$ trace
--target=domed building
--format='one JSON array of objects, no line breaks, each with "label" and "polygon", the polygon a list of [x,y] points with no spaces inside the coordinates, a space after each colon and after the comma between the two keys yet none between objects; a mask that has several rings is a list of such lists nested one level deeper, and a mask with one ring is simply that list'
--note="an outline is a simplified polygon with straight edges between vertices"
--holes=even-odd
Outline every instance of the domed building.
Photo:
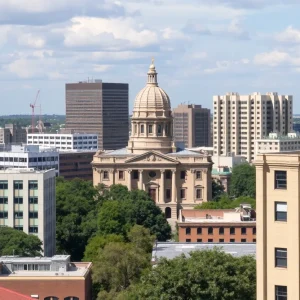
[{"label": "domed building", "polygon": [[191,208],[198,204],[211,200],[211,170],[212,164],[210,156],[187,150],[176,149],[173,139],[173,120],[169,95],[158,85],[156,69],[153,60],[148,72],[148,80],[146,86],[136,95],[131,123],[131,134],[127,148],[111,151],[98,151],[95,155],[92,163],[93,167],[93,185],[103,184],[109,188],[112,184],[122,184],[127,186],[129,190],[136,189],[145,190],[162,210],[170,221],[176,221],[178,217],[178,211],[182,208]]}]

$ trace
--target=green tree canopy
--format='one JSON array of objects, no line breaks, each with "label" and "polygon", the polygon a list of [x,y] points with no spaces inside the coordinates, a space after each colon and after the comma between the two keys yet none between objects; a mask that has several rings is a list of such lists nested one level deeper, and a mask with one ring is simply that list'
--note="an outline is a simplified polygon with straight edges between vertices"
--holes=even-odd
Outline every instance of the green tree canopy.
[{"label": "green tree canopy", "polygon": [[256,299],[256,262],[254,258],[250,256],[245,256],[237,258],[218,249],[192,252],[189,257],[181,256],[171,260],[163,259],[159,262],[157,266],[141,277],[140,283],[134,287],[132,287],[133,291],[128,292],[122,299],[135,300],[133,299],[162,300],[181,300],[185,299],[212,300],[252,300]]},{"label": "green tree canopy", "polygon": [[248,163],[244,163],[233,167],[230,186],[230,195],[234,197],[247,196],[253,198],[255,198],[256,188],[256,178],[255,167],[248,164]]},{"label": "green tree canopy", "polygon": [[0,256],[4,255],[8,255],[31,256],[41,256],[42,250],[42,243],[40,239],[34,235],[28,235],[22,231],[17,230],[9,227],[0,227]]},{"label": "green tree canopy", "polygon": [[213,200],[217,200],[218,198],[224,194],[225,187],[224,189],[224,187],[219,179],[213,179],[212,182],[212,196]]}]

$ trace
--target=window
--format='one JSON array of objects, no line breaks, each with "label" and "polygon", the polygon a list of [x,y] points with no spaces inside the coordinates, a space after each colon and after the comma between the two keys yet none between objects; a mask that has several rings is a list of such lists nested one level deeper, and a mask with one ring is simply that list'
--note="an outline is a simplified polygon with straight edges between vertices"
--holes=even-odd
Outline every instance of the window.
[{"label": "window", "polygon": [[8,212],[2,211],[0,211],[0,219],[7,219],[8,217]]},{"label": "window", "polygon": [[29,212],[29,218],[38,218],[38,212]]},{"label": "window", "polygon": [[219,239],[219,242],[222,243],[224,242],[224,239]]},{"label": "window", "polygon": [[191,239],[186,239],[186,242],[191,242]]},{"label": "window", "polygon": [[170,189],[166,189],[166,198],[169,199],[171,198],[171,190]]},{"label": "window", "polygon": [[23,212],[15,212],[15,219],[23,219]]},{"label": "window", "polygon": [[202,229],[203,228],[199,227],[197,229],[197,235],[201,235],[202,233]]},{"label": "window", "polygon": [[252,230],[252,234],[255,235],[256,235],[256,227],[253,227]]},{"label": "window", "polygon": [[186,171],[181,171],[180,173],[180,177],[181,179],[185,179],[186,175]]},{"label": "window", "polygon": [[141,125],[141,133],[144,134],[144,125]]},{"label": "window", "polygon": [[213,242],[213,239],[208,239],[208,242],[211,243]]},{"label": "window", "polygon": [[230,243],[234,243],[235,241],[235,239],[230,239]]},{"label": "window", "polygon": [[246,235],[247,231],[247,228],[243,227],[242,229],[241,227],[241,233],[242,235]]},{"label": "window", "polygon": [[285,248],[275,248],[275,267],[286,268],[287,266],[287,249]]},{"label": "window", "polygon": [[202,239],[197,239],[197,242],[200,243],[202,242]]},{"label": "window", "polygon": [[181,197],[181,199],[185,199],[186,197],[186,189],[181,189],[180,193]]},{"label": "window", "polygon": [[275,171],[275,189],[286,189],[287,187],[287,175],[286,171]]},{"label": "window", "polygon": [[202,179],[202,172],[200,171],[196,171],[196,179]]},{"label": "window", "polygon": [[28,186],[29,189],[32,189],[37,190],[38,188],[38,182],[36,181],[29,181]]},{"label": "window", "polygon": [[188,227],[186,229],[186,235],[190,235],[191,233],[191,229],[192,228]]},{"label": "window", "polygon": [[59,298],[54,296],[48,296],[50,297],[45,297],[44,300],[59,300]]},{"label": "window", "polygon": [[287,202],[275,202],[275,221],[280,221],[284,222],[287,221]]},{"label": "window", "polygon": [[232,227],[230,229],[230,235],[235,235],[235,229],[236,228]]},{"label": "window", "polygon": [[23,204],[23,198],[21,197],[15,197],[14,200],[14,204]]},{"label": "window", "polygon": [[8,204],[8,198],[6,197],[0,197],[0,204]]},{"label": "window", "polygon": [[166,179],[171,179],[171,172],[172,171],[168,170],[164,173],[166,174]]},{"label": "window", "polygon": [[29,233],[38,233],[38,226],[30,226],[29,229]]},{"label": "window", "polygon": [[253,243],[256,243],[256,239],[253,239]]},{"label": "window", "polygon": [[196,190],[196,199],[202,199],[202,189],[198,188]]},{"label": "window", "polygon": [[162,131],[162,126],[160,125],[158,125],[157,130],[158,135],[161,135]]},{"label": "window", "polygon": [[211,235],[213,234],[213,227],[208,227],[208,234]]},{"label": "window", "polygon": [[241,239],[241,242],[244,243],[246,242],[246,239]]},{"label": "window", "polygon": [[277,286],[276,284],[275,289],[275,300],[287,300],[287,286]]},{"label": "window", "polygon": [[103,174],[103,179],[107,179],[105,180],[109,179],[109,175],[108,171],[104,171]]},{"label": "window", "polygon": [[124,171],[119,171],[119,180],[123,180],[124,178]]},{"label": "window", "polygon": [[148,128],[148,133],[151,134],[153,133],[153,125],[149,125]]},{"label": "window", "polygon": [[219,235],[224,235],[224,229],[225,228],[221,227],[219,229]]},{"label": "window", "polygon": [[29,199],[29,203],[32,204],[38,204],[38,198],[36,197],[30,197]]},{"label": "window", "polygon": [[74,296],[69,296],[71,297],[65,297],[64,300],[79,300],[79,298]]},{"label": "window", "polygon": [[134,180],[139,179],[139,174],[138,170],[134,170],[132,174],[133,174],[132,177],[133,175],[133,179],[136,179]]},{"label": "window", "polygon": [[23,189],[23,181],[14,181],[14,189],[21,190]]},{"label": "window", "polygon": [[8,189],[8,182],[6,181],[0,181],[0,190],[7,189]]}]

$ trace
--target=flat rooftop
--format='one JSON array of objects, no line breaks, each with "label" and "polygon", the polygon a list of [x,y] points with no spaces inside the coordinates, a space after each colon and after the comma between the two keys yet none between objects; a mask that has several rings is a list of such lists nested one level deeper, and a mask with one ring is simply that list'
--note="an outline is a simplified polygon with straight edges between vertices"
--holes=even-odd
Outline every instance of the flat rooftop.
[{"label": "flat rooftop", "polygon": [[188,256],[190,252],[195,251],[212,250],[216,247],[221,248],[221,250],[236,257],[240,257],[246,255],[252,255],[256,257],[256,243],[178,243],[158,242],[156,247],[154,246],[152,254],[152,261],[156,259],[163,258],[172,259],[182,254],[184,254]]},{"label": "flat rooftop", "polygon": [[53,170],[55,171],[55,169],[43,170],[37,170],[33,168],[6,168],[8,169],[0,170],[0,174],[22,174],[26,173],[43,174],[49,172]]}]

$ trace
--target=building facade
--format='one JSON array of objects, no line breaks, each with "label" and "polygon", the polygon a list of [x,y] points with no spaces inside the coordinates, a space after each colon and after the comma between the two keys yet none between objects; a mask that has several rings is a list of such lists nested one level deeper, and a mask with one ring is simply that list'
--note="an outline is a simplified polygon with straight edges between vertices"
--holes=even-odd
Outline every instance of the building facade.
[{"label": "building facade", "polygon": [[55,254],[56,214],[55,189],[55,170],[37,171],[33,169],[21,169],[11,168],[13,169],[0,170],[0,226],[8,226],[23,231],[28,234],[35,234],[43,243],[44,256],[51,256]]},{"label": "building facade", "polygon": [[59,152],[54,148],[47,148],[43,149],[36,145],[11,145],[4,148],[0,150],[0,169],[15,168],[33,168],[37,170],[44,170],[55,169],[57,176],[59,173]]},{"label": "building facade", "polygon": [[218,243],[252,243],[256,242],[256,212],[250,208],[252,207],[246,204],[236,209],[218,209],[184,210],[186,209],[181,210],[178,224],[179,242]]},{"label": "building facade", "polygon": [[98,151],[93,160],[93,181],[95,186],[101,183],[108,187],[114,184],[124,184],[130,189],[140,189],[146,191],[171,221],[177,220],[179,208],[193,208],[196,204],[211,200],[211,169],[212,163],[210,157],[206,155],[187,150],[177,151],[173,138],[173,120],[169,97],[164,90],[158,87],[157,73],[153,63],[149,67],[147,85],[138,94],[135,100],[131,121],[132,129],[127,148],[105,152]]},{"label": "building facade", "polygon": [[67,134],[61,134],[39,133],[27,134],[27,145],[37,145],[42,146],[47,148],[52,147],[50,148],[55,148],[61,151],[78,150],[98,150],[98,134],[86,134],[88,133],[82,134],[77,133]]},{"label": "building facade", "polygon": [[250,163],[255,157],[255,140],[266,136],[271,132],[276,132],[282,135],[286,135],[293,130],[293,100],[291,95],[279,95],[276,93],[268,93],[264,96],[259,93],[254,93],[250,95],[240,95],[237,93],[229,93],[223,96],[213,96],[214,117],[213,132],[214,140],[213,144],[214,148],[214,155],[226,155],[229,153],[245,156]]},{"label": "building facade", "polygon": [[83,82],[66,84],[66,130],[74,130],[80,133],[98,133],[98,143],[99,149],[111,150],[121,148],[126,146],[128,139],[128,107],[129,91],[128,84],[114,83],[106,83],[98,80],[95,82]]},{"label": "building facade", "polygon": [[200,105],[190,104],[192,105],[179,105],[177,108],[173,109],[173,121],[174,127],[173,132],[174,136],[174,140],[176,144],[185,146],[184,148],[204,146],[211,146],[211,118],[209,109],[204,108]]},{"label": "building facade", "polygon": [[0,128],[0,144],[4,144],[8,145],[11,144],[15,144],[26,143],[26,136],[27,134],[26,129],[21,127],[14,124],[5,124],[5,126],[4,128]]},{"label": "building facade", "polygon": [[[28,257],[6,256],[0,257],[0,285],[6,288],[31,297],[34,299],[47,300],[88,300],[92,299],[91,264],[88,262],[70,262],[70,255],[56,255],[52,257]],[[4,299],[9,300],[10,298]]]},{"label": "building facade", "polygon": [[256,169],[256,194],[257,228],[258,232],[257,241],[257,300],[286,299],[300,299],[300,287],[299,283],[300,279],[300,246],[299,242],[300,230],[300,219],[299,215],[300,207],[300,192],[299,188],[300,174],[300,152],[286,152],[284,153],[274,153],[258,154],[255,163]]},{"label": "building facade", "polygon": [[96,152],[92,150],[88,151],[77,151],[65,151],[59,153],[60,160],[59,161],[59,171],[60,169],[59,175],[63,177],[67,180],[71,180],[75,178],[79,178],[84,180],[88,180],[93,181],[93,172],[92,165],[93,157]]}]

